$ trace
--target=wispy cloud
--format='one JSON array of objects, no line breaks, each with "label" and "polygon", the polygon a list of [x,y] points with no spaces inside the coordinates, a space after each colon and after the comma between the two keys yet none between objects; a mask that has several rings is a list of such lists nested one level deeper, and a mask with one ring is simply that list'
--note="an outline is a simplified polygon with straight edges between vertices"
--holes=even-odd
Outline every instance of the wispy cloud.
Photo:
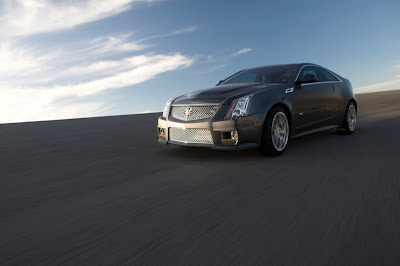
[{"label": "wispy cloud", "polygon": [[247,53],[251,51],[253,49],[249,48],[245,48],[243,49],[242,49],[238,51],[233,54],[235,56]]},{"label": "wispy cloud", "polygon": [[152,59],[152,57],[147,55],[138,55],[140,56],[135,56],[124,58],[120,60],[112,60],[96,61],[92,63],[86,64],[75,65],[71,67],[66,69],[63,71],[58,73],[58,77],[73,77],[85,75],[110,75],[128,70],[144,64],[149,63]]},{"label": "wispy cloud", "polygon": [[145,49],[147,45],[137,45],[127,38],[130,34],[123,35],[100,37],[94,40],[84,41],[80,42],[75,49],[67,48],[58,48],[53,51],[49,52],[45,49],[41,48],[27,46],[23,41],[7,40],[0,43],[0,85],[6,83],[10,85],[34,84],[53,81],[62,78],[84,77],[84,75],[91,74],[98,76],[102,76],[125,70],[133,67],[142,62],[146,57],[126,57],[117,61],[113,60],[100,60],[105,56],[120,54],[124,54],[130,52]]},{"label": "wispy cloud", "polygon": [[[101,67],[97,68],[100,73],[109,67],[121,70],[124,68],[130,68],[129,70],[121,71],[108,76],[103,77],[86,82],[74,84],[56,85],[49,87],[2,87],[0,101],[1,110],[0,115],[0,123],[44,120],[92,116],[101,114],[105,109],[105,105],[98,102],[70,103],[78,98],[90,96],[108,90],[134,85],[151,79],[162,73],[188,67],[195,61],[191,58],[177,53],[166,55],[143,55],[126,59],[119,61],[103,61]],[[124,62],[131,62],[130,66],[121,68]],[[97,66],[92,66],[93,71]]]},{"label": "wispy cloud", "polygon": [[105,90],[125,87],[137,84],[149,80],[162,73],[188,67],[194,62],[194,59],[177,53],[178,54],[164,55],[156,55],[132,57],[121,61],[102,61],[103,64],[100,69],[107,70],[109,64],[112,69],[112,67],[117,68],[122,66],[124,61],[129,61],[131,65],[130,70],[119,72],[113,75],[80,84],[57,86],[54,89],[58,91],[65,91],[67,94],[75,96],[85,96],[95,94]]},{"label": "wispy cloud", "polygon": [[142,113],[140,114],[154,113],[157,111],[151,110],[146,110],[139,113]]},{"label": "wispy cloud", "polygon": [[186,33],[194,32],[198,30],[199,28],[196,26],[192,26],[194,25],[190,26],[174,31],[173,35],[174,33],[174,35]]},{"label": "wispy cloud", "polygon": [[[397,90],[400,89],[400,75],[397,75],[391,80],[386,81],[369,85],[356,88],[354,88],[354,92],[357,93],[365,93],[383,91]],[[396,73],[396,71],[400,70],[400,64],[397,64],[392,66]]]},{"label": "wispy cloud", "polygon": [[52,32],[66,29],[70,29],[76,26],[106,18],[126,11],[130,9],[133,3],[144,2],[152,2],[155,0],[113,0],[112,3],[108,0],[88,0],[74,1],[28,0],[3,0],[2,7],[3,12],[0,16],[0,35],[13,36],[18,36],[29,35],[46,32]]},{"label": "wispy cloud", "polygon": [[[190,26],[163,34],[137,40],[132,33],[113,34],[100,36],[90,40],[72,40],[66,43],[57,43],[50,49],[44,46],[36,46],[26,41],[28,36],[39,33],[60,31],[115,15],[130,9],[133,3],[144,2],[153,2],[153,0],[114,0],[112,4],[107,0],[58,1],[54,0],[4,0],[0,6],[0,74],[0,123],[72,118],[104,115],[112,109],[113,105],[99,100],[98,94],[105,91],[131,86],[150,80],[165,72],[173,71],[189,67],[196,61],[195,57],[184,55],[178,52],[166,53],[161,54],[149,51],[138,55],[139,51],[149,49],[153,45],[144,41],[197,31],[197,26]],[[92,100],[95,95],[97,100]]]},{"label": "wispy cloud", "polygon": [[138,41],[130,41],[131,37],[132,37],[132,33],[127,33],[123,34],[115,35],[102,36],[91,40],[87,48],[78,52],[83,53],[86,55],[97,55],[104,54],[112,52],[124,52],[139,51],[145,49],[149,47],[149,45],[143,44],[139,44]]},{"label": "wispy cloud", "polygon": [[215,66],[210,69],[213,70],[214,70],[226,67],[228,65],[217,65],[219,66]]},{"label": "wispy cloud", "polygon": [[42,74],[50,70],[49,63],[60,57],[60,53],[56,50],[51,52],[45,51],[40,52],[37,48],[27,46],[26,44],[21,45],[16,42],[10,41],[4,41],[0,43],[0,85],[5,82],[10,83],[23,83],[26,79],[32,82],[38,78]]},{"label": "wispy cloud", "polygon": [[137,41],[137,43],[140,43],[145,41],[152,40],[156,39],[169,37],[186,33],[189,33],[197,31],[199,28],[196,26],[189,26],[184,28],[176,30],[172,32],[164,34],[155,35],[143,38]]},{"label": "wispy cloud", "polygon": [[357,88],[354,89],[354,92],[357,93],[364,93],[382,91],[396,90],[400,89],[400,77],[397,77],[396,79],[379,83],[372,84],[370,85]]},{"label": "wispy cloud", "polygon": [[[97,42],[90,42],[84,53],[78,46],[77,50],[58,50],[52,54],[48,54],[40,49],[28,48],[16,42],[6,42],[0,45],[0,123],[45,120],[103,115],[106,110],[104,103],[87,101],[76,103],[81,98],[86,98],[111,89],[116,89],[134,85],[154,78],[159,74],[189,67],[194,63],[195,57],[183,55],[179,53],[163,54],[149,53],[135,56],[129,55],[116,60],[101,60],[102,53],[115,53],[126,51],[120,48],[131,42],[122,38],[122,41],[118,41],[118,45],[101,45]],[[58,62],[63,62],[68,65],[60,67]],[[101,57],[92,57],[93,53]],[[82,43],[83,47],[88,44]],[[81,54],[78,58],[77,53]]]}]

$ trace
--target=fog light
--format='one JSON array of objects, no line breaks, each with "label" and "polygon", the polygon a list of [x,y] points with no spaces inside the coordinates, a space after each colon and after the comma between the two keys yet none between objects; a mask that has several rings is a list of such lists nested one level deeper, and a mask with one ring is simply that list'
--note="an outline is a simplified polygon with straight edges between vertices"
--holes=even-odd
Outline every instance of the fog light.
[{"label": "fog light", "polygon": [[231,131],[231,138],[233,139],[237,139],[237,131]]},{"label": "fog light", "polygon": [[164,135],[165,131],[164,132],[164,128],[159,128],[159,133],[162,135]]}]

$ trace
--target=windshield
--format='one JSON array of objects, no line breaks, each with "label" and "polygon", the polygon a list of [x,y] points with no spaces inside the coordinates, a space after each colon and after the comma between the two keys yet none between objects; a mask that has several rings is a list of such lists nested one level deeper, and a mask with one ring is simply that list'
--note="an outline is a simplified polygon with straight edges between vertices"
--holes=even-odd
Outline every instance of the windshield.
[{"label": "windshield", "polygon": [[293,65],[286,65],[284,66],[274,66],[257,68],[245,70],[239,72],[228,78],[220,84],[222,85],[228,84],[243,83],[286,83],[293,79],[297,69],[297,66]]}]

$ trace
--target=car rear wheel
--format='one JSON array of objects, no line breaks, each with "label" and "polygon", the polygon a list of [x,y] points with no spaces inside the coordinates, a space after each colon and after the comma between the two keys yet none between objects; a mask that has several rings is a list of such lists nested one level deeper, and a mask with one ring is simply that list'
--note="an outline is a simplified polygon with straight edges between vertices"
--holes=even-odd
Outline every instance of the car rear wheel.
[{"label": "car rear wheel", "polygon": [[261,147],[261,151],[264,155],[271,156],[278,156],[282,154],[286,148],[289,138],[290,132],[290,128],[287,116],[285,110],[279,107],[274,107],[269,113],[265,121],[263,130]]},{"label": "car rear wheel", "polygon": [[355,130],[356,129],[357,117],[357,111],[354,103],[353,102],[349,102],[347,106],[343,122],[342,127],[338,128],[336,132],[339,134],[343,134],[348,135],[352,134]]}]

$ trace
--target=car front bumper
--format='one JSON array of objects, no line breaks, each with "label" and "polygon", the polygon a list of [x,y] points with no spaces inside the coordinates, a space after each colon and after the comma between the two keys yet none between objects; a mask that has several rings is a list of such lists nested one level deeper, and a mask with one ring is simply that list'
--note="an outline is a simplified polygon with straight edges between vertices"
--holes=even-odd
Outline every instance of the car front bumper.
[{"label": "car front bumper", "polygon": [[[237,119],[218,121],[207,121],[197,122],[189,121],[191,122],[179,121],[181,122],[167,120],[161,116],[158,120],[157,130],[159,138],[158,142],[162,144],[170,144],[193,147],[208,147],[220,150],[238,150],[242,149],[255,148],[259,147],[260,137],[262,125],[260,116],[250,116],[235,120]],[[189,140],[181,139],[178,141],[171,139],[171,128],[182,130],[206,130],[210,132],[212,141],[209,143],[199,143]],[[236,138],[231,136],[236,134]]]}]

